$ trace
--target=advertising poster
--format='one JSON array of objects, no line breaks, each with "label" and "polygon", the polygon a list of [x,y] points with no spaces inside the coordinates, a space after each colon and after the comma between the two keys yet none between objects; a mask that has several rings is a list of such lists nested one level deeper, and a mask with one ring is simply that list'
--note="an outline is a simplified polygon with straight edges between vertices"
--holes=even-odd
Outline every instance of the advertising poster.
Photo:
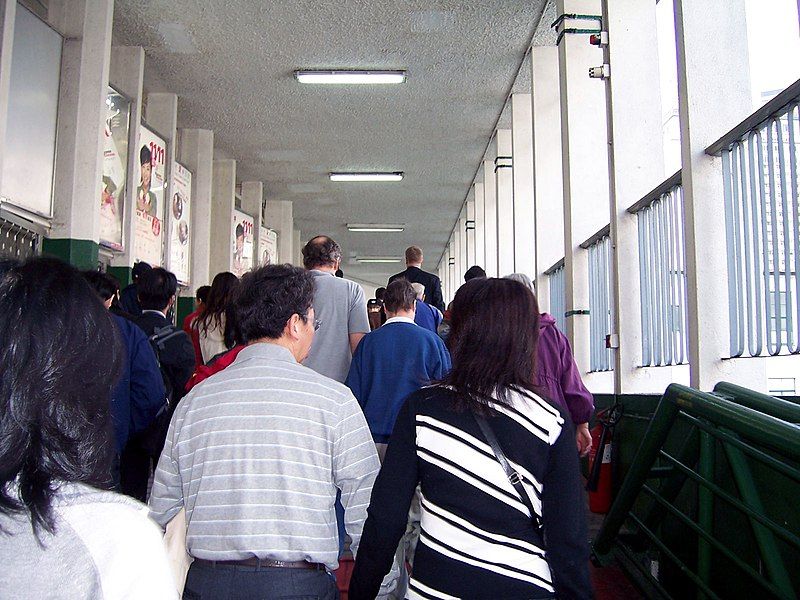
[{"label": "advertising poster", "polygon": [[170,235],[170,251],[169,270],[173,272],[181,284],[186,285],[190,283],[190,222],[192,173],[179,163],[174,162],[172,172],[171,200],[168,216]]},{"label": "advertising poster", "polygon": [[277,264],[277,233],[273,230],[263,227],[260,228],[259,243],[259,250],[258,255],[261,266],[273,264]]},{"label": "advertising poster", "polygon": [[130,102],[125,98],[109,87],[106,103],[107,113],[104,134],[103,167],[100,206],[100,244],[117,251],[123,250],[123,221],[128,158],[128,149]]},{"label": "advertising poster", "polygon": [[231,234],[232,242],[232,248],[231,271],[239,278],[253,267],[253,261],[254,221],[252,217],[238,210],[234,210],[233,215]]},{"label": "advertising poster", "polygon": [[140,138],[135,150],[137,155],[135,178],[137,185],[135,192],[134,245],[134,259],[140,261],[144,261],[154,266],[162,266],[163,226],[165,207],[165,173],[166,145],[163,139],[143,125],[140,130]]}]

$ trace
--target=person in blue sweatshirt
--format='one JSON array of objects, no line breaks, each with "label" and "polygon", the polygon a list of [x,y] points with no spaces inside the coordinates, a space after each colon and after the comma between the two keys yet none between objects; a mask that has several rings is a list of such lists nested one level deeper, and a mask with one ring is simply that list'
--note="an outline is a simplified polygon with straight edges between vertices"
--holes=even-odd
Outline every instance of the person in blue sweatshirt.
[{"label": "person in blue sweatshirt", "polygon": [[414,323],[416,295],[411,283],[404,279],[398,279],[389,284],[384,295],[384,307],[388,318],[384,325],[365,336],[356,349],[346,382],[361,406],[381,458],[393,429],[396,418],[405,399],[408,395],[433,381],[442,379],[451,369],[450,356],[441,338],[432,332]]}]

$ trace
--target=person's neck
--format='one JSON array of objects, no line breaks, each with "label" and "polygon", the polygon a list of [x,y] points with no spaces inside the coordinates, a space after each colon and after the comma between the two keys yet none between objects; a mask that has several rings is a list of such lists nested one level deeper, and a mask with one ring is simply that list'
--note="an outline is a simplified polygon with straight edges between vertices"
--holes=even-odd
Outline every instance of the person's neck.
[{"label": "person's neck", "polygon": [[402,310],[397,312],[391,313],[393,312],[387,312],[387,318],[405,318],[409,319],[413,321],[415,317],[415,311]]},{"label": "person's neck", "polygon": [[298,356],[297,352],[291,340],[284,335],[279,338],[274,339],[272,338],[262,338],[252,341],[247,344],[249,346],[262,343],[267,343],[280,346],[288,350],[299,364],[305,357]]},{"label": "person's neck", "polygon": [[143,312],[156,312],[160,314],[165,317],[169,307],[160,310],[158,309],[143,309]]},{"label": "person's neck", "polygon": [[407,263],[407,268],[415,267],[416,268],[420,268],[421,270],[422,263]]},{"label": "person's neck", "polygon": [[322,266],[316,266],[311,270],[315,270],[333,274],[335,274],[336,271],[338,267],[334,265],[324,265]]}]

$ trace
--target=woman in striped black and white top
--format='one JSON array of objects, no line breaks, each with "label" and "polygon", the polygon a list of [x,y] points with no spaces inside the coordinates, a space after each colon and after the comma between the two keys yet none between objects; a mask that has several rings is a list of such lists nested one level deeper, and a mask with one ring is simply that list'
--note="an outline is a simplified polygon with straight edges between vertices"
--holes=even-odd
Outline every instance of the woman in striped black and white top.
[{"label": "woman in striped black and white top", "polygon": [[[412,394],[398,416],[381,472],[375,484],[349,591],[350,600],[373,600],[406,528],[408,509],[418,483],[421,490],[421,533],[406,599],[468,599],[590,598],[588,539],[573,428],[566,414],[536,395],[533,377],[539,311],[531,291],[515,281],[497,279],[468,281],[455,296],[449,344],[454,368],[445,381]],[[509,479],[475,418],[485,417],[512,469],[520,475],[528,502],[523,500]]]}]

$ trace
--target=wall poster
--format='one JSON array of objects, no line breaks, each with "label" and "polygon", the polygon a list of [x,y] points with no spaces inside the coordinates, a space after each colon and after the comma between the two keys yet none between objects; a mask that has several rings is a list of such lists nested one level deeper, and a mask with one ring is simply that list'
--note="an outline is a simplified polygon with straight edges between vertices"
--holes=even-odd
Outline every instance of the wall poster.
[{"label": "wall poster", "polygon": [[258,255],[261,266],[273,264],[277,264],[278,260],[277,255],[277,232],[262,226],[260,229],[259,242],[259,250]]},{"label": "wall poster", "polygon": [[146,126],[142,125],[136,151],[138,158],[136,162],[135,181],[138,182],[135,192],[134,245],[134,260],[144,261],[154,266],[161,266],[163,261],[163,226],[165,207],[165,171],[166,149],[165,141]]},{"label": "wall poster", "polygon": [[100,244],[118,251],[123,250],[123,222],[128,160],[130,101],[109,86],[106,102],[107,112],[104,133],[103,166],[100,205]]},{"label": "wall poster", "polygon": [[231,271],[239,277],[251,269],[253,265],[253,259],[254,221],[252,217],[238,210],[234,210],[233,214],[231,234],[232,246]]},{"label": "wall poster", "polygon": [[173,272],[181,285],[188,285],[190,281],[190,222],[192,173],[178,162],[173,162],[170,210],[168,214],[170,237],[170,247],[169,270]]}]

